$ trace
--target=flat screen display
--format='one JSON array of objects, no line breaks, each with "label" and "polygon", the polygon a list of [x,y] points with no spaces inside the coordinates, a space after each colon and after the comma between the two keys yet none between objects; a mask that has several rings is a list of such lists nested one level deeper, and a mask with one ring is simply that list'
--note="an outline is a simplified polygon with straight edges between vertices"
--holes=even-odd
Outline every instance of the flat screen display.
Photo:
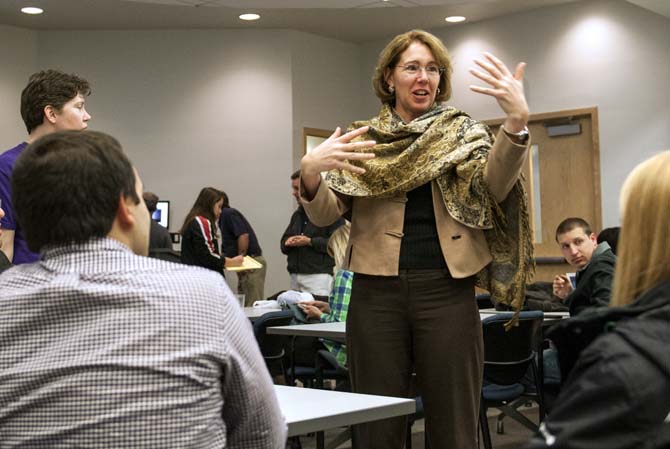
[{"label": "flat screen display", "polygon": [[170,203],[169,201],[159,200],[156,205],[156,210],[152,214],[152,219],[167,229],[169,228],[169,211]]}]

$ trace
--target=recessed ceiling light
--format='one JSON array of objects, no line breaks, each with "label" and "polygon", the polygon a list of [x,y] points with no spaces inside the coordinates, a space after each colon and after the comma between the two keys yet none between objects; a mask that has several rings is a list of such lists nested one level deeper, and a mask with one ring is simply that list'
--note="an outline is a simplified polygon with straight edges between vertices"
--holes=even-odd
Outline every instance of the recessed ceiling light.
[{"label": "recessed ceiling light", "polygon": [[41,14],[43,13],[43,9],[36,7],[25,7],[21,9],[21,13],[22,12],[26,14],[33,14],[31,15]]},{"label": "recessed ceiling light", "polygon": [[450,16],[445,18],[445,21],[452,23],[456,23],[461,22],[466,20],[467,19],[463,16]]},{"label": "recessed ceiling light", "polygon": [[253,13],[248,13],[246,14],[242,14],[238,17],[242,20],[251,21],[258,20],[260,17],[260,15]]}]

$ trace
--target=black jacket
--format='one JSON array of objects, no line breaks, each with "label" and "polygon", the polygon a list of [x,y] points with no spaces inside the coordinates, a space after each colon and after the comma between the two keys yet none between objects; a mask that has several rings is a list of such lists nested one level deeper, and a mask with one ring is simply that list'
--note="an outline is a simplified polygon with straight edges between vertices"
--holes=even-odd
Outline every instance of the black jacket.
[{"label": "black jacket", "polygon": [[172,243],[170,235],[168,229],[162,226],[152,219],[150,222],[150,237],[149,248],[150,250],[159,249],[172,249]]},{"label": "black jacket", "polygon": [[[345,223],[341,218],[331,225],[327,227],[318,227],[310,222],[303,208],[299,207],[293,214],[289,224],[281,238],[280,244],[281,252],[287,255],[287,269],[289,273],[306,274],[316,274],[320,273],[333,274],[334,261],[332,257],[327,254],[327,247],[329,238],[335,230]],[[302,234],[311,238],[311,246],[295,247],[289,247],[285,246],[285,242],[289,237]]]},{"label": "black jacket", "polygon": [[181,261],[185,264],[203,267],[217,272],[223,275],[223,271],[225,263],[225,258],[220,256],[216,236],[216,227],[206,218],[202,216],[196,216],[189,224],[181,239]]},{"label": "black jacket", "polygon": [[577,315],[587,309],[594,307],[603,307],[608,306],[611,295],[611,289],[616,261],[616,257],[607,243],[600,243],[590,262],[585,269],[581,270],[576,273],[576,289],[565,299],[565,303],[569,308],[571,316]]},{"label": "black jacket", "polygon": [[0,273],[5,270],[12,266],[11,262],[8,259],[4,252],[0,251]]},{"label": "black jacket", "polygon": [[666,345],[670,338],[670,283],[666,282],[645,293],[628,307],[594,309],[558,324],[547,335],[558,347],[560,363],[564,363],[565,353],[584,347],[549,415],[527,449],[549,448],[554,449],[620,449],[661,448],[669,441],[668,423],[663,423],[670,411],[670,351]]}]

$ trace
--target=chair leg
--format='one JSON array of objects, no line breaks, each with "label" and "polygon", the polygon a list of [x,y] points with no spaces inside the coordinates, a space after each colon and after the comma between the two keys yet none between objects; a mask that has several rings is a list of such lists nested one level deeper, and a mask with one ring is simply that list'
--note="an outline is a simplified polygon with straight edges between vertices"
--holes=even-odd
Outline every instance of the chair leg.
[{"label": "chair leg", "polygon": [[319,449],[325,449],[325,432],[323,431],[318,431],[316,434],[316,448]]},{"label": "chair leg", "polygon": [[533,432],[538,432],[538,426],[516,410],[506,405],[497,406],[500,410],[504,412],[507,416],[515,420]]},{"label": "chair leg", "polygon": [[414,422],[413,420],[408,420],[407,423],[406,438],[405,449],[412,449],[412,426]]},{"label": "chair leg", "polygon": [[326,445],[326,449],[335,449],[344,443],[352,438],[352,433],[351,428],[347,428],[347,429],[341,432]]},{"label": "chair leg", "polygon": [[482,437],[484,444],[484,449],[492,449],[492,445],[490,433],[488,425],[488,420],[486,415],[487,407],[483,404],[484,401],[482,397],[480,407],[480,414],[479,412],[480,417],[479,422],[480,420],[480,426],[482,433]]},{"label": "chair leg", "polygon": [[288,440],[289,445],[290,449],[302,449],[302,446],[298,435],[294,437],[289,437]]}]

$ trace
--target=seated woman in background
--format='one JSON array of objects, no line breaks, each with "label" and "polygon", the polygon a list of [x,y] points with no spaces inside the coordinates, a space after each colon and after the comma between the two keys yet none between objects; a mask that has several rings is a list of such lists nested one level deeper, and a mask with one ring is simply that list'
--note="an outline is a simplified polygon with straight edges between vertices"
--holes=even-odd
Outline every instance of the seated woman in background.
[{"label": "seated woman in background", "polygon": [[[558,449],[593,449],[670,448],[670,353],[666,345],[670,338],[670,207],[670,152],[663,152],[637,166],[623,185],[621,196],[622,223],[612,297],[609,308],[600,308],[562,322],[547,335],[557,344],[562,370],[565,374],[563,351],[581,346],[585,347],[570,372],[553,409],[540,428],[540,432],[530,444],[529,449],[549,448]],[[594,339],[590,344],[585,339]]]},{"label": "seated woman in background", "polygon": [[[350,221],[345,221],[344,225],[340,226],[329,238],[327,251],[335,259],[334,278],[328,302],[315,300],[298,303],[309,319],[317,319],[321,322],[345,322],[348,311],[353,275],[351,271],[343,269],[344,261],[351,225]],[[329,340],[321,340],[325,347],[333,354],[339,365],[346,368],[347,362],[346,345],[340,342]]]},{"label": "seated woman in background", "polygon": [[238,266],[242,264],[243,256],[238,256],[233,258],[221,257],[216,236],[217,232],[216,224],[221,213],[224,197],[224,192],[211,187],[205,187],[200,192],[192,208],[186,217],[180,230],[181,238],[181,263],[207,268],[222,274],[225,267]]}]

